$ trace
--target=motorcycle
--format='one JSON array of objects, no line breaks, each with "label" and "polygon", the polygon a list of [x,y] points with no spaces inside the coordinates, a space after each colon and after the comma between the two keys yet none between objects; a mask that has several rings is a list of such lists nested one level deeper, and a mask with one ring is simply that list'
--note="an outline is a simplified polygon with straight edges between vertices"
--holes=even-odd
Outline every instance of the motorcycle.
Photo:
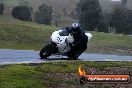
[{"label": "motorcycle", "polygon": [[[71,55],[73,56],[68,55],[68,53],[71,49],[70,44],[72,44],[74,42],[74,38],[72,34],[71,33],[67,33],[69,32],[65,29],[61,30],[60,30],[53,32],[51,37],[49,43],[42,48],[39,54],[42,60],[43,59],[45,58],[45,59],[50,56],[56,54],[54,55],[59,55],[66,56],[70,58],[74,58],[74,56],[76,56],[76,59],[81,55],[77,55],[79,56],[75,55]],[[84,34],[88,37],[88,41],[91,39],[92,35],[93,34],[87,33]]]}]

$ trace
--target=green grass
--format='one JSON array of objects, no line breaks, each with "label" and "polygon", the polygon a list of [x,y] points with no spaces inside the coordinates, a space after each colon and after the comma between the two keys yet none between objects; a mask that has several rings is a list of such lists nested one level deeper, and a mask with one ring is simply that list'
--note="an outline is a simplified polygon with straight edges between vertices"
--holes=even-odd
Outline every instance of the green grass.
[{"label": "green grass", "polygon": [[132,37],[127,35],[121,35],[109,33],[98,33],[94,32],[92,33],[93,35],[93,44],[98,44],[100,46],[106,45],[109,46],[113,45],[118,46],[122,46],[132,48]]},{"label": "green grass", "polygon": [[87,51],[90,52],[106,53],[110,53],[115,54],[113,53],[119,54],[123,54],[121,53],[126,54],[132,55],[132,36],[124,35],[115,34],[111,33],[106,33],[100,32],[102,33],[92,32],[93,37],[92,38],[90,42],[89,43]]},{"label": "green grass", "polygon": [[55,30],[56,30],[56,27],[52,26],[48,26],[34,23],[30,22],[26,22],[12,19],[13,18],[6,18],[0,17],[0,43],[1,41],[0,45],[0,48],[4,48],[21,49],[34,49],[39,50],[43,45],[47,43],[50,37],[51,33]]},{"label": "green grass", "polygon": [[[25,49],[40,50],[48,41],[50,37],[52,32],[60,28],[56,28],[55,26],[48,26],[40,24],[37,24],[32,22],[28,22],[12,19],[14,18],[0,16],[0,48],[4,48],[19,49]],[[119,54],[123,54],[132,55],[132,37],[130,36],[125,35],[121,35],[109,33],[103,33],[91,32],[93,36],[88,45],[88,47],[87,52],[92,53],[102,53]]]},{"label": "green grass", "polygon": [[4,4],[5,3],[8,5],[12,5],[15,6],[20,4],[18,3],[22,0],[4,0]]},{"label": "green grass", "polygon": [[[97,68],[114,67],[128,67],[132,66],[132,62],[94,62],[76,61],[68,61],[64,62],[50,62],[42,64],[26,64],[14,65],[10,65],[0,66],[0,88],[48,88],[50,87],[55,88],[66,87],[64,88],[75,87],[81,87],[78,82],[78,68],[81,64],[82,65],[84,69],[87,65],[87,69],[88,68],[92,67]],[[132,74],[131,71],[130,74]],[[103,84],[102,86],[104,86]]]}]

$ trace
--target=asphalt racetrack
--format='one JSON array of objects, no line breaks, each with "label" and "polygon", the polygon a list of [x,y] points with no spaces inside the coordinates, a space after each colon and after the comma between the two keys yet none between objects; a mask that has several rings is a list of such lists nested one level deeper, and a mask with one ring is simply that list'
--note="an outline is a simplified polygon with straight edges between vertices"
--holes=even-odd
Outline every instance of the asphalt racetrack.
[{"label": "asphalt racetrack", "polygon": [[[67,57],[63,56],[56,55],[52,56],[49,57],[49,60],[43,59],[42,61],[39,56],[39,51],[27,50],[18,50],[4,49],[0,49],[0,65],[13,64],[29,63],[41,63],[55,61],[61,61],[70,60]],[[78,60],[89,61],[132,61],[132,56],[127,56],[113,55],[97,54],[89,54],[83,53],[79,58]]]}]

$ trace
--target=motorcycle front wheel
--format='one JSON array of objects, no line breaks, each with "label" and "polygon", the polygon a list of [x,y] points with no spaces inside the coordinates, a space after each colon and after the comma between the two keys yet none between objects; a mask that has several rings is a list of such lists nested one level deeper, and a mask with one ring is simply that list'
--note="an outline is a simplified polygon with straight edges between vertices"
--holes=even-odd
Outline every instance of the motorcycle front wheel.
[{"label": "motorcycle front wheel", "polygon": [[49,57],[51,55],[52,55],[51,49],[51,45],[49,44],[48,44],[42,48],[39,54],[42,60],[43,59]]}]

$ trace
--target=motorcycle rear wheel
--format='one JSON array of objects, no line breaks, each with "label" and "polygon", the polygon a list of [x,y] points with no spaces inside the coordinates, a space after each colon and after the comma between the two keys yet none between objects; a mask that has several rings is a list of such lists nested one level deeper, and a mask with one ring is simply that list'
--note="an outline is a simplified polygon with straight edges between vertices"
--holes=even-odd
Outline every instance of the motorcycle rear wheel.
[{"label": "motorcycle rear wheel", "polygon": [[77,60],[78,58],[78,56],[71,54],[66,55],[70,58],[69,59],[73,60]]}]

